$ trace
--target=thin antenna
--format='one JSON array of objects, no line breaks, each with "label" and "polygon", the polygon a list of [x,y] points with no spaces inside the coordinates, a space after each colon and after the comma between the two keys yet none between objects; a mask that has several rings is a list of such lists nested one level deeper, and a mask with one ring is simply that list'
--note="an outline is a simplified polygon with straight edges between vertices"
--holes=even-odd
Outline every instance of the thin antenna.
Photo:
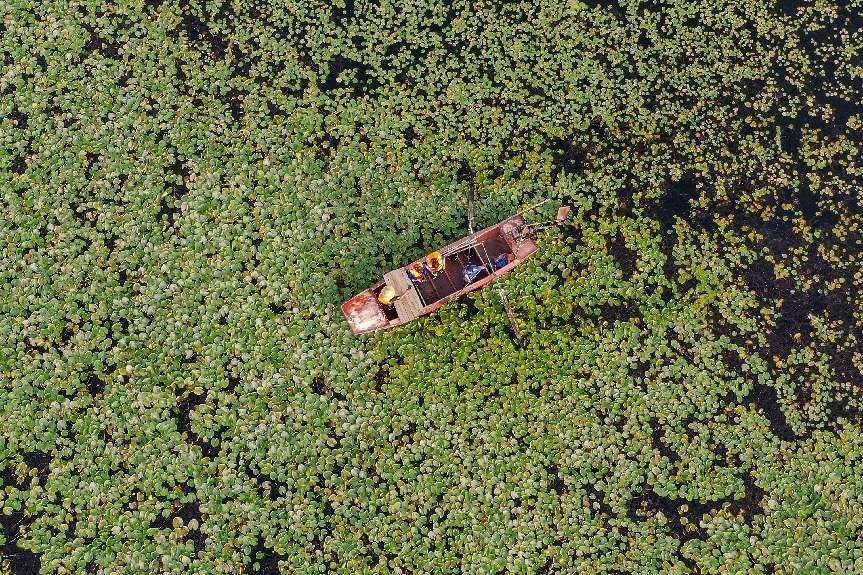
[{"label": "thin antenna", "polygon": [[474,211],[474,203],[475,191],[472,187],[469,191],[467,213],[468,211],[468,228],[471,235],[474,233],[473,223]]},{"label": "thin antenna", "polygon": [[554,226],[558,226],[563,224],[570,218],[571,212],[571,208],[568,206],[561,206],[558,210],[555,219],[531,224],[525,226],[529,233],[533,233]]},{"label": "thin antenna", "polygon": [[551,200],[551,197],[541,201],[518,212],[514,215],[523,215],[538,208]]}]

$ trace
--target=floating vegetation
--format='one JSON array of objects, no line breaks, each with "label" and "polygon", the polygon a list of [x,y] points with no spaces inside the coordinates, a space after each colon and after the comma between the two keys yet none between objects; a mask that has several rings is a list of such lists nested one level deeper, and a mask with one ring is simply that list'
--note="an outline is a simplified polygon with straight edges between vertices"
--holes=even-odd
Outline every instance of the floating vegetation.
[{"label": "floating vegetation", "polygon": [[[863,5],[858,1],[566,1],[365,3],[222,0],[104,2],[12,0],[0,8],[0,433],[0,573],[755,573],[861,573],[863,302],[863,162]],[[573,206],[572,224],[542,233],[542,251],[502,280],[522,333],[516,340],[493,289],[475,293],[401,329],[362,338],[351,336],[338,305],[391,270],[467,234],[467,196],[474,193],[477,230],[542,198]]]}]

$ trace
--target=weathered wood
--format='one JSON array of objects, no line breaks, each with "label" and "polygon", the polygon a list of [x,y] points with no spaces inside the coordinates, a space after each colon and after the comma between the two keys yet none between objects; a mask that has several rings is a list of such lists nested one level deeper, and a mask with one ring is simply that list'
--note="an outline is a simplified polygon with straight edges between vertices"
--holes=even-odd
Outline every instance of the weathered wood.
[{"label": "weathered wood", "polygon": [[387,285],[393,288],[397,296],[394,302],[395,309],[400,320],[404,321],[408,321],[420,316],[422,312],[423,308],[419,295],[410,281],[404,269],[400,268],[389,272],[384,275],[384,280]]}]

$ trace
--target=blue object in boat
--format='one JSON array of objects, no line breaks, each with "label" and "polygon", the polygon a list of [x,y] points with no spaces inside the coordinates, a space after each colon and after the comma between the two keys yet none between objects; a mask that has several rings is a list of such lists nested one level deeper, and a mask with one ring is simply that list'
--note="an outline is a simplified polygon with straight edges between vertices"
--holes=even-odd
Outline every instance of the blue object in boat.
[{"label": "blue object in boat", "polygon": [[507,254],[505,253],[492,261],[492,266],[493,270],[497,270],[503,268],[509,263]]},{"label": "blue object in boat", "polygon": [[463,267],[463,277],[466,283],[472,282],[477,276],[481,274],[484,268],[482,266],[474,264],[468,264]]}]

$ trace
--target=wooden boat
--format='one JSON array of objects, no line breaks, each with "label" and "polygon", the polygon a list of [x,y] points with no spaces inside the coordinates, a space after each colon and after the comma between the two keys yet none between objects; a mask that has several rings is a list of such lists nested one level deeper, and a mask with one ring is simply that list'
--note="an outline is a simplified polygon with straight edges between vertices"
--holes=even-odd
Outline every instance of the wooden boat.
[{"label": "wooden boat", "polygon": [[[443,267],[434,273],[429,270],[429,256],[386,273],[381,280],[341,305],[342,310],[353,333],[360,334],[393,328],[435,311],[447,302],[484,287],[495,279],[508,273],[539,249],[532,235],[545,224],[528,225],[520,212],[494,225],[469,235],[433,253],[435,257],[443,259]],[[569,208],[564,206],[559,209],[556,223],[562,222],[569,214]],[[394,294],[389,305],[383,305],[379,299],[386,288],[388,294]],[[465,270],[470,270],[479,274],[472,278]]]}]

